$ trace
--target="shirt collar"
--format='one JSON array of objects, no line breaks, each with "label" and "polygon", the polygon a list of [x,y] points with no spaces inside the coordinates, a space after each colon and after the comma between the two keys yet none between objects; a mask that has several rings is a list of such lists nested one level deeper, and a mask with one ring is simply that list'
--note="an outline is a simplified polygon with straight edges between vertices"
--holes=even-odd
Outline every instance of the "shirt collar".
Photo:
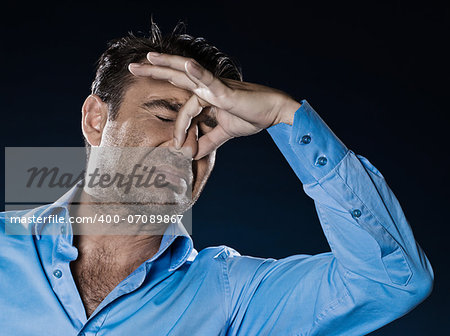
[{"label": "shirt collar", "polygon": [[[69,206],[71,201],[79,190],[78,189],[79,183],[73,187],[66,193],[63,195],[56,201],[45,208],[40,215],[40,217],[44,218],[50,215],[58,213],[62,214],[67,220]],[[46,224],[43,220],[33,225],[32,231],[38,240],[41,239],[41,234]]]},{"label": "shirt collar", "polygon": [[[172,247],[169,271],[175,271],[187,261],[193,261],[198,253],[194,248],[192,239],[181,222],[170,223],[164,232],[158,252],[150,259],[146,262],[150,262],[157,259],[161,255],[171,246]],[[70,203],[79,190],[79,184],[77,184],[55,202],[47,206],[39,216],[44,217],[58,213],[66,218],[67,225],[70,225],[67,219],[68,218]],[[32,231],[38,240],[40,240],[42,231],[46,224],[41,222],[33,224]],[[70,242],[72,242],[72,237],[69,237]],[[34,210],[29,211],[33,212]]]}]

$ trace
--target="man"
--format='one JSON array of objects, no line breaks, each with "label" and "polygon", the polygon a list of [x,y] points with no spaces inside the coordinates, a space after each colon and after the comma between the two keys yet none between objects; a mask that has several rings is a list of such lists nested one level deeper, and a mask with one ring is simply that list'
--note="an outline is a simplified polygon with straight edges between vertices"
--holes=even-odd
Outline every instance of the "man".
[{"label": "man", "polygon": [[192,156],[192,201],[183,203],[185,211],[197,200],[212,170],[217,148],[231,138],[252,135],[266,128],[302,183],[306,193],[313,198],[320,221],[332,251],[313,256],[299,254],[278,260],[243,256],[227,246],[210,247],[198,252],[194,249],[192,240],[179,223],[168,225],[162,234],[74,235],[68,219],[56,227],[58,234],[48,234],[50,225],[34,224],[29,228],[33,235],[9,235],[4,232],[12,216],[84,216],[93,213],[88,206],[89,190],[68,193],[54,204],[31,210],[3,213],[0,241],[0,306],[3,312],[0,318],[0,333],[9,335],[364,335],[407,313],[427,297],[432,289],[433,275],[430,263],[416,241],[398,202],[379,171],[365,158],[347,149],[305,100],[298,102],[282,91],[242,81],[241,73],[232,60],[202,39],[195,39],[176,30],[164,38],[153,22],[150,39],[128,36],[114,41],[101,57],[92,89],[82,108],[82,130],[93,159],[92,150],[115,148],[159,148],[184,157]]}]

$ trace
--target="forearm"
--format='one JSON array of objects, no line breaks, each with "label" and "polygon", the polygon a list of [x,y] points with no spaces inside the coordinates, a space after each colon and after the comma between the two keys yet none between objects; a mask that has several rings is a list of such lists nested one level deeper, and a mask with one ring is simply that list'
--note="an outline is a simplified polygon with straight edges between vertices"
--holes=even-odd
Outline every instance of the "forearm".
[{"label": "forearm", "polygon": [[335,269],[343,274],[347,272],[391,287],[399,293],[405,292],[409,300],[404,300],[404,310],[410,309],[428,295],[432,285],[433,273],[428,260],[415,240],[407,220],[395,196],[378,170],[364,157],[356,155],[343,144],[305,100],[296,112],[292,126],[280,124],[267,129],[303,184],[304,191],[314,200],[320,221],[335,258],[340,266]]}]

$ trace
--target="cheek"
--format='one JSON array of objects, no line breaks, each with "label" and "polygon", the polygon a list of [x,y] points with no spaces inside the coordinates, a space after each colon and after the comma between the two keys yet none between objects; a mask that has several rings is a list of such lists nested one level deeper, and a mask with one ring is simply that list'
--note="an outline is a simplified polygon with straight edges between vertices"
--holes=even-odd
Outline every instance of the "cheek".
[{"label": "cheek", "polygon": [[102,139],[102,145],[106,146],[121,147],[135,147],[142,143],[144,136],[138,126],[132,122],[128,121],[121,122],[115,121],[108,121],[104,129]]},{"label": "cheek", "polygon": [[168,127],[164,127],[148,120],[133,120],[129,119],[121,122],[114,121],[110,121],[105,125],[104,134],[102,140],[102,144],[109,146],[132,147],[154,147],[158,146],[162,143],[171,140],[173,131]]},{"label": "cheek", "polygon": [[200,160],[198,160],[195,168],[198,181],[200,183],[208,178],[213,168],[214,164],[215,157],[215,153],[214,152],[208,156],[203,158]]}]

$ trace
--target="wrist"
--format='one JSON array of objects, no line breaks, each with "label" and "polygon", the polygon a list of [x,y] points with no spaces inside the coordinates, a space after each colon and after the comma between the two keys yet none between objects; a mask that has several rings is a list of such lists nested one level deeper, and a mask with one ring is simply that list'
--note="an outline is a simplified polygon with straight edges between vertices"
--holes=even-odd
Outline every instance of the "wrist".
[{"label": "wrist", "polygon": [[296,111],[300,108],[301,104],[293,99],[289,98],[283,105],[281,110],[280,111],[280,116],[278,124],[279,123],[284,123],[289,125],[293,125],[294,117]]}]

